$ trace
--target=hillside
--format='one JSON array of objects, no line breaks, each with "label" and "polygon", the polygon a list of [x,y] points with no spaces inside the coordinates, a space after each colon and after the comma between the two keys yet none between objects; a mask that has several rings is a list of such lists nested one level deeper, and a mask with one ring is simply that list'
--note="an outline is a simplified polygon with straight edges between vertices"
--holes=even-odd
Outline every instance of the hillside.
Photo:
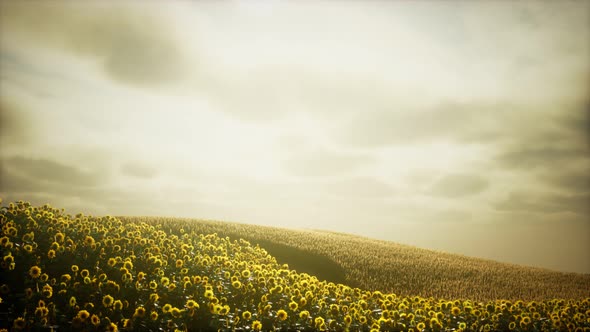
[{"label": "hillside", "polygon": [[325,280],[345,283],[350,286],[395,293],[399,295],[444,298],[458,298],[484,301],[502,298],[507,299],[540,300],[554,298],[590,298],[590,275],[558,272],[545,269],[517,265],[423,249],[405,245],[346,234],[323,231],[291,230],[265,226],[193,219],[150,217],[120,217],[124,221],[144,221],[150,224],[166,223],[177,224],[185,229],[205,233],[216,233],[223,237],[242,238],[265,248],[281,262],[287,263],[296,270],[311,273]]},{"label": "hillside", "polygon": [[[95,217],[80,213],[73,215],[47,205],[36,207],[20,201],[0,207],[0,330],[25,331],[226,331],[368,331],[587,331],[590,327],[590,298],[581,299],[582,293],[573,293],[576,284],[562,275],[547,271],[525,269],[532,281],[544,276],[564,278],[563,289],[575,297],[562,296],[535,301],[497,299],[486,301],[458,298],[438,298],[367,289],[330,281],[295,269],[283,261],[288,260],[305,268],[313,268],[329,277],[338,277],[355,282],[351,277],[357,275],[365,279],[356,282],[377,282],[376,271],[394,271],[399,268],[383,267],[390,257],[398,255],[406,260],[429,255],[434,258],[440,273],[457,257],[347,235],[313,231],[303,232],[256,226],[174,219]],[[248,237],[259,237],[259,243],[211,231],[217,228],[229,234],[249,233]],[[362,275],[359,266],[351,273],[346,266],[373,264],[375,268]],[[445,279],[431,275],[432,280],[442,285]],[[332,251],[329,257],[322,254],[327,247]],[[376,250],[383,250],[379,256],[369,257]],[[503,279],[524,286],[522,279],[511,281]],[[407,275],[415,276],[416,272],[408,268]],[[271,251],[283,256],[278,261]],[[369,261],[361,264],[358,257]],[[455,264],[451,271],[461,268]],[[359,255],[352,254],[356,247]]]}]

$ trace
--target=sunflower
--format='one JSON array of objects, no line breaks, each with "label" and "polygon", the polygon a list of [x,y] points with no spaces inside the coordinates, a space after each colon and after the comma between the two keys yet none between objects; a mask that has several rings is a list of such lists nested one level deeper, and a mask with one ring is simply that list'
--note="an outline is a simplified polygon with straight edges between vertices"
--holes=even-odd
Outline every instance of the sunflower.
[{"label": "sunflower", "polygon": [[300,307],[301,305],[302,307],[306,305],[307,303],[307,299],[305,297],[301,297],[299,300]]},{"label": "sunflower", "polygon": [[40,318],[47,316],[49,312],[48,308],[44,306],[40,306],[35,309],[35,316],[36,316]]},{"label": "sunflower", "polygon": [[91,245],[95,244],[95,241],[93,237],[89,235],[87,235],[84,239],[84,244],[88,246],[93,246]]},{"label": "sunflower", "polygon": [[459,308],[455,306],[455,308],[454,306],[451,310],[452,315],[457,316],[461,313],[461,312],[460,308]]},{"label": "sunflower", "polygon": [[324,318],[322,317],[316,317],[314,320],[314,322],[317,329],[319,326],[324,324],[325,322],[324,323]]},{"label": "sunflower", "polygon": [[76,317],[80,318],[83,322],[84,321],[90,317],[90,313],[86,310],[80,310],[77,315]]},{"label": "sunflower", "polygon": [[181,317],[182,313],[182,311],[178,308],[174,307],[170,309],[170,313],[174,318],[178,318]]},{"label": "sunflower", "polygon": [[152,320],[154,321],[158,319],[158,313],[156,311],[152,311],[150,314],[151,321]]},{"label": "sunflower", "polygon": [[330,307],[330,312],[334,315],[335,315],[339,312],[339,308],[337,304],[331,304]]},{"label": "sunflower", "polygon": [[298,308],[298,303],[293,301],[289,303],[289,309],[293,311],[296,311]]},{"label": "sunflower", "polygon": [[76,297],[75,296],[71,296],[69,300],[69,306],[71,307],[75,307],[77,302],[76,299]]},{"label": "sunflower", "polygon": [[10,263],[14,262],[14,256],[11,255],[13,254],[9,252],[8,255],[4,256],[4,261],[6,264],[10,264]]},{"label": "sunflower", "polygon": [[288,317],[288,315],[286,311],[282,309],[281,309],[277,311],[277,319],[278,317],[281,321],[285,321]]},{"label": "sunflower", "polygon": [[113,297],[109,295],[105,295],[102,300],[102,304],[106,307],[108,307],[112,306],[114,301]]},{"label": "sunflower", "polygon": [[165,304],[162,308],[163,313],[167,313],[172,309],[172,305],[170,304]]},{"label": "sunflower", "polygon": [[107,331],[110,332],[117,332],[118,330],[118,326],[114,323],[111,322],[107,327]]},{"label": "sunflower", "polygon": [[114,267],[117,263],[116,259],[111,257],[111,259],[110,257],[107,261],[107,263],[110,267]]},{"label": "sunflower", "polygon": [[310,314],[309,312],[310,311],[304,310],[300,312],[299,316],[301,319],[306,320],[308,319]]},{"label": "sunflower", "polygon": [[416,326],[416,327],[418,330],[419,331],[423,331],[426,327],[425,323],[423,322],[419,322]]},{"label": "sunflower", "polygon": [[41,268],[35,265],[36,266],[32,266],[29,270],[29,275],[33,278],[35,279],[40,277],[41,273]]},{"label": "sunflower", "polygon": [[100,319],[97,315],[93,314],[91,317],[91,322],[94,326],[98,326],[100,323]]},{"label": "sunflower", "polygon": [[151,293],[149,297],[149,298],[151,302],[154,302],[158,301],[159,297],[160,296],[156,293]]},{"label": "sunflower", "polygon": [[77,272],[79,271],[79,267],[77,265],[73,265],[72,264],[71,269],[73,272]]},{"label": "sunflower", "polygon": [[352,317],[349,315],[345,315],[344,317],[344,321],[346,325],[350,325],[352,322]]},{"label": "sunflower", "polygon": [[42,293],[46,298],[48,298],[52,297],[53,293],[53,288],[48,284],[47,284],[43,286]]},{"label": "sunflower", "polygon": [[128,260],[123,263],[123,268],[124,268],[128,270],[132,270],[133,268],[133,263],[130,261]]},{"label": "sunflower", "polygon": [[65,236],[63,233],[59,232],[55,234],[54,238],[55,242],[60,243],[64,242]]},{"label": "sunflower", "polygon": [[62,282],[63,283],[67,283],[71,281],[71,276],[68,274],[63,274],[60,278],[60,279]]},{"label": "sunflower", "polygon": [[199,308],[199,304],[196,301],[192,300],[188,300],[186,304],[186,306],[188,309],[192,309]]},{"label": "sunflower", "polygon": [[140,306],[141,307],[137,307],[134,313],[133,317],[137,317],[141,318],[145,316],[146,311],[144,307]]},{"label": "sunflower", "polygon": [[121,300],[115,300],[113,304],[113,308],[118,311],[122,310],[123,306],[123,304]]},{"label": "sunflower", "polygon": [[244,311],[242,314],[242,318],[245,320],[250,320],[252,316],[253,315],[249,312],[251,311]]},{"label": "sunflower", "polygon": [[24,318],[23,317],[19,317],[13,322],[13,326],[15,330],[21,330],[25,328],[26,326],[26,322]]},{"label": "sunflower", "polygon": [[252,330],[259,331],[262,329],[262,323],[260,321],[256,320],[252,323]]}]

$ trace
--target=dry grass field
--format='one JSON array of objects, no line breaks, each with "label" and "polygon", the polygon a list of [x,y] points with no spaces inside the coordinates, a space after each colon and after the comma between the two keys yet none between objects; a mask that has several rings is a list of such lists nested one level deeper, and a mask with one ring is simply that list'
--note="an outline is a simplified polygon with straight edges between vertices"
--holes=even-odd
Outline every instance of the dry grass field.
[{"label": "dry grass field", "polygon": [[[291,231],[257,226],[180,219],[95,217],[82,214],[72,215],[48,205],[34,206],[20,200],[0,208],[0,331],[325,331],[590,331],[590,301],[587,275],[570,275],[438,253],[336,233]],[[513,298],[518,293],[538,300]],[[315,270],[321,277],[307,273],[305,269]],[[509,287],[524,289],[510,293]]]}]

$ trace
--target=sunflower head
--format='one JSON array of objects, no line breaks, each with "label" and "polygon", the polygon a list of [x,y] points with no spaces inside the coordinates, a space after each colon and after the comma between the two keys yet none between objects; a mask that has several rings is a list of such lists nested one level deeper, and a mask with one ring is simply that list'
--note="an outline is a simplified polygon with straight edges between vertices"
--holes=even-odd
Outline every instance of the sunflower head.
[{"label": "sunflower head", "polygon": [[35,265],[36,266],[32,266],[29,270],[29,274],[32,278],[36,279],[40,277],[41,275],[41,268]]},{"label": "sunflower head", "polygon": [[277,318],[282,321],[285,321],[288,317],[288,315],[286,311],[282,309],[281,309],[277,311]]},{"label": "sunflower head", "polygon": [[92,315],[90,320],[92,325],[97,326],[100,324],[100,318],[96,315],[94,314]]},{"label": "sunflower head", "polygon": [[145,316],[146,311],[144,307],[140,306],[141,307],[137,307],[135,311],[133,316],[141,318]]},{"label": "sunflower head", "polygon": [[259,321],[257,320],[252,323],[252,330],[256,331],[260,331],[262,328],[262,323]]}]

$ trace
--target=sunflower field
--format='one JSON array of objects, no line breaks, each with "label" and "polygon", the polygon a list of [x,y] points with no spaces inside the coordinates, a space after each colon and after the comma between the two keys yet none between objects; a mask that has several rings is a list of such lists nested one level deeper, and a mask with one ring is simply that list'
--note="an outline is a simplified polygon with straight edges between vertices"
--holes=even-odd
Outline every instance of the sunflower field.
[{"label": "sunflower field", "polygon": [[48,205],[36,206],[18,200],[0,208],[0,330],[7,331],[326,331],[590,331],[590,298],[556,298],[533,301],[495,299],[486,301],[404,295],[355,287],[323,280],[280,263],[263,248],[244,239],[202,232],[186,223],[123,220],[110,216],[96,217],[80,214],[72,215]]}]

